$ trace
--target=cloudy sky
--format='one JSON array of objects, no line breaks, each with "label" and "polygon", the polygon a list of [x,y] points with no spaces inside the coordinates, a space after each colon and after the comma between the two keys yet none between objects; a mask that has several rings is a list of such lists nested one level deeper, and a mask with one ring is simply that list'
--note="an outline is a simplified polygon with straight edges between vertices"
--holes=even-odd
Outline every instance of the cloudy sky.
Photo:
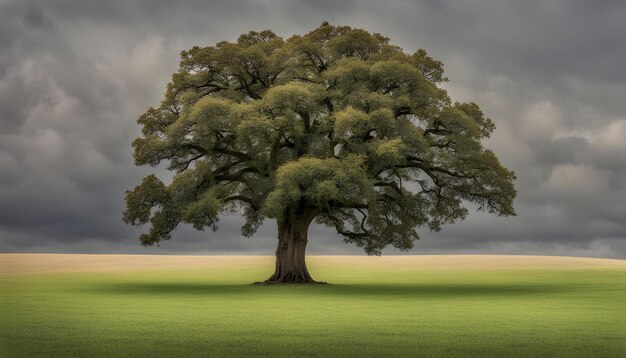
[{"label": "cloudy sky", "polygon": [[[141,230],[121,223],[124,193],[155,169],[133,167],[130,141],[140,134],[136,119],[148,106],[158,105],[170,76],[177,69],[179,52],[195,45],[212,45],[221,40],[234,40],[242,32],[271,28],[282,37],[309,32],[325,20],[382,33],[409,52],[422,47],[444,63],[449,82],[445,86],[454,100],[477,102],[496,123],[497,129],[487,144],[518,177],[517,218],[499,218],[476,213],[436,234],[424,230],[412,253],[501,253],[593,256],[626,258],[626,42],[626,1],[541,0],[523,1],[331,1],[166,1],[0,0],[0,252],[262,253],[271,254],[275,248],[276,226],[268,221],[253,240],[239,236],[240,219],[236,216],[222,218],[219,232],[198,232],[184,226],[174,231],[174,239],[158,248],[142,248],[136,239]],[[346,245],[334,232],[320,227],[311,227],[309,253],[360,253],[358,248]]]}]

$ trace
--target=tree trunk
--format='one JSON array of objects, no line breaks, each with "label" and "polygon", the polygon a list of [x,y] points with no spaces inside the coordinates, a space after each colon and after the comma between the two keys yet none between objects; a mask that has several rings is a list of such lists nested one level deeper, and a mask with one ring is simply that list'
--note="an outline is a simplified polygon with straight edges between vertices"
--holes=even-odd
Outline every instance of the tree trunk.
[{"label": "tree trunk", "polygon": [[294,219],[278,223],[278,244],[276,252],[276,264],[274,274],[264,282],[267,283],[316,283],[310,275],[307,269],[305,259],[305,251],[307,243],[307,233],[310,224],[317,214],[317,211],[311,210]]}]

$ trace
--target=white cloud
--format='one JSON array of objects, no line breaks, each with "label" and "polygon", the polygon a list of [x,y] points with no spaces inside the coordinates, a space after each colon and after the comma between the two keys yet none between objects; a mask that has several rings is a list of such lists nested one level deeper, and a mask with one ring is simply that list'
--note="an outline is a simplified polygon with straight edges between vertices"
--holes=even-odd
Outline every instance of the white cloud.
[{"label": "white cloud", "polygon": [[561,110],[554,104],[546,99],[532,104],[525,109],[520,115],[519,132],[523,136],[532,140],[548,140],[555,137],[563,127],[562,118],[563,115]]},{"label": "white cloud", "polygon": [[590,165],[577,165],[565,164],[563,165],[557,165],[552,171],[547,181],[543,183],[543,188],[545,195],[568,197],[566,198],[576,197],[582,200],[586,200],[593,199],[594,196],[601,196],[609,190],[609,179],[606,172],[600,170]]},{"label": "white cloud", "polygon": [[613,149],[624,150],[624,154],[626,158],[626,119],[619,119],[609,123],[607,126],[587,135],[592,143],[602,149]]}]

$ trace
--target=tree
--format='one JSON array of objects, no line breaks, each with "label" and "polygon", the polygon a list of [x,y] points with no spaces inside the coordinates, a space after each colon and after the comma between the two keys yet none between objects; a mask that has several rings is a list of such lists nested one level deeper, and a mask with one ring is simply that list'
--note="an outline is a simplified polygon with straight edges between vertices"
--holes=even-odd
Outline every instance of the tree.
[{"label": "tree", "polygon": [[149,108],[138,120],[143,134],[133,141],[135,164],[156,166],[165,160],[175,176],[168,186],[152,174],[127,194],[123,221],[135,225],[150,224],[150,230],[139,237],[142,245],[152,245],[171,238],[171,232],[182,222],[200,230],[217,228],[219,215],[241,212],[245,220],[241,233],[250,238],[266,217],[278,221],[278,242],[275,271],[266,283],[313,282],[304,261],[308,227],[313,220],[335,229],[347,243],[353,243],[378,256],[388,244],[405,251],[413,247],[419,226],[438,231],[442,225],[467,217],[466,203],[475,203],[478,209],[503,216],[514,215],[514,173],[502,166],[493,152],[480,143],[496,128],[475,103],[453,103],[439,84],[445,81],[442,64],[421,50],[409,55],[380,34],[324,23],[310,33],[285,40],[268,30],[241,35],[236,42],[220,42],[210,47],[195,47],[181,53],[180,68],[166,88],[165,97],[158,108]]}]

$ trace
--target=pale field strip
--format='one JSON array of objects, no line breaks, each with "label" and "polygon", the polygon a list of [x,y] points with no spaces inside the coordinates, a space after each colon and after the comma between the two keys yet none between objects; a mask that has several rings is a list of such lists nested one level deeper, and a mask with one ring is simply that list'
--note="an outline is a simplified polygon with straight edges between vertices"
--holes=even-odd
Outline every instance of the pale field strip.
[{"label": "pale field strip", "polygon": [[[0,274],[27,274],[73,272],[103,272],[180,269],[204,269],[228,267],[245,268],[272,267],[274,260],[274,256],[251,256],[155,255],[87,254],[19,254],[0,254]],[[354,269],[359,267],[384,270],[433,271],[456,271],[496,269],[580,269],[626,269],[626,260],[614,259],[571,257],[548,256],[500,255],[440,255],[354,256],[337,255],[313,256],[306,257],[310,266],[331,266],[337,269],[345,268]]]}]

